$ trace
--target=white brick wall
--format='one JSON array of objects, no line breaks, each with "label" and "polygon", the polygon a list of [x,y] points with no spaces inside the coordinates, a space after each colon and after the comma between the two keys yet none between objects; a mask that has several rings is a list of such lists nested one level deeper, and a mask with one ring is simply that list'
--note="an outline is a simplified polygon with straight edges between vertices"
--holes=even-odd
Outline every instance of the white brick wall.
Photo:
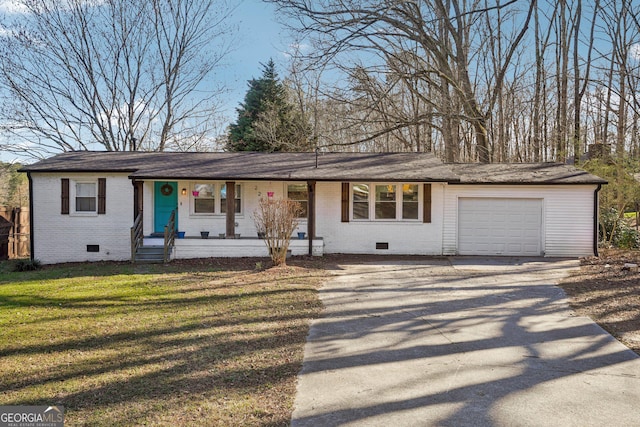
[{"label": "white brick wall", "polygon": [[[33,219],[34,257],[46,264],[67,262],[113,260],[130,260],[130,228],[133,222],[133,187],[126,174],[66,174],[32,173],[33,191]],[[70,199],[71,211],[69,215],[61,215],[61,178],[70,178],[70,187],[74,186],[74,180],[97,180],[98,177],[106,178],[106,215],[90,214],[73,214],[74,200]],[[87,245],[99,245],[99,253],[87,252]]]},{"label": "white brick wall", "polygon": [[[177,239],[175,243],[175,249],[174,254],[175,258],[186,258],[184,259],[196,258],[217,257],[221,258],[238,257],[268,257],[269,253],[264,241],[257,239],[199,239]],[[308,240],[299,240],[294,238],[290,242],[288,250],[294,255],[308,255]],[[314,240],[312,252],[314,256],[323,256],[323,240]]]},{"label": "white brick wall", "polygon": [[[353,221],[346,223],[341,223],[341,182],[324,182],[317,184],[317,209],[316,234],[324,239],[325,253],[389,254],[436,255],[442,254],[443,190],[444,184],[432,183],[432,223],[392,221],[387,222],[379,221],[367,221],[363,222]],[[376,242],[389,243],[388,250],[376,250]]]}]

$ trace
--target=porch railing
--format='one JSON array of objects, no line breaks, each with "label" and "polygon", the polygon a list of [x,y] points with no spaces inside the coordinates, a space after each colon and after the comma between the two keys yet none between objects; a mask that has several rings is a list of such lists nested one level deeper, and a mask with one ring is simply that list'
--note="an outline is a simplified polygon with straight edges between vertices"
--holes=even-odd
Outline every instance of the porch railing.
[{"label": "porch railing", "polygon": [[171,213],[169,220],[167,224],[164,228],[164,262],[167,263],[170,259],[170,250],[174,245],[176,233],[175,220],[175,209]]},{"label": "porch railing", "polygon": [[143,233],[142,212],[139,212],[134,221],[134,223],[131,229],[131,262],[135,264],[135,257],[138,250],[143,244]]}]

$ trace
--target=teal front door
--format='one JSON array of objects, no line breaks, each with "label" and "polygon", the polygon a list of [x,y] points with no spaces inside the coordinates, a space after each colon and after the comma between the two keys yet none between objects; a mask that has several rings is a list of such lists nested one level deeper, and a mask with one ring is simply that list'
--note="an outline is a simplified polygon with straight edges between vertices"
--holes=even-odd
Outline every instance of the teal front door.
[{"label": "teal front door", "polygon": [[159,233],[164,233],[164,228],[168,222],[172,211],[176,209],[176,219],[175,217],[176,230],[178,223],[177,210],[178,198],[176,182],[161,182],[154,182],[154,232]]}]

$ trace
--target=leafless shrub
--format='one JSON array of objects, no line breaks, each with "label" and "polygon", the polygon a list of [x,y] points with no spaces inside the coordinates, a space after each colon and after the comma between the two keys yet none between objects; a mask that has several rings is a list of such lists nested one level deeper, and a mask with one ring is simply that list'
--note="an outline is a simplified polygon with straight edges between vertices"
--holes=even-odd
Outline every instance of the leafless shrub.
[{"label": "leafless shrub", "polygon": [[265,234],[264,240],[272,260],[276,266],[282,266],[286,265],[286,257],[291,237],[299,222],[298,219],[303,210],[298,202],[285,199],[281,199],[261,198],[258,207],[254,212],[254,222],[258,231]]}]

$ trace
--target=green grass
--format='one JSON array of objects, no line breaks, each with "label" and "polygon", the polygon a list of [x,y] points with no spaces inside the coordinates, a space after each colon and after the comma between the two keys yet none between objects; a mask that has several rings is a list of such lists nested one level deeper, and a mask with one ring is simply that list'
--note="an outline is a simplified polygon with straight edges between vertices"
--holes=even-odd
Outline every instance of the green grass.
[{"label": "green grass", "polygon": [[299,267],[258,271],[249,268],[229,269],[204,263],[138,267],[116,263],[77,264],[49,267],[33,272],[13,273],[9,262],[0,265],[0,405],[65,405],[67,425],[288,425],[295,391],[295,379],[300,368],[309,319],[318,315],[321,305],[317,297],[317,286],[325,275],[324,271]]}]

